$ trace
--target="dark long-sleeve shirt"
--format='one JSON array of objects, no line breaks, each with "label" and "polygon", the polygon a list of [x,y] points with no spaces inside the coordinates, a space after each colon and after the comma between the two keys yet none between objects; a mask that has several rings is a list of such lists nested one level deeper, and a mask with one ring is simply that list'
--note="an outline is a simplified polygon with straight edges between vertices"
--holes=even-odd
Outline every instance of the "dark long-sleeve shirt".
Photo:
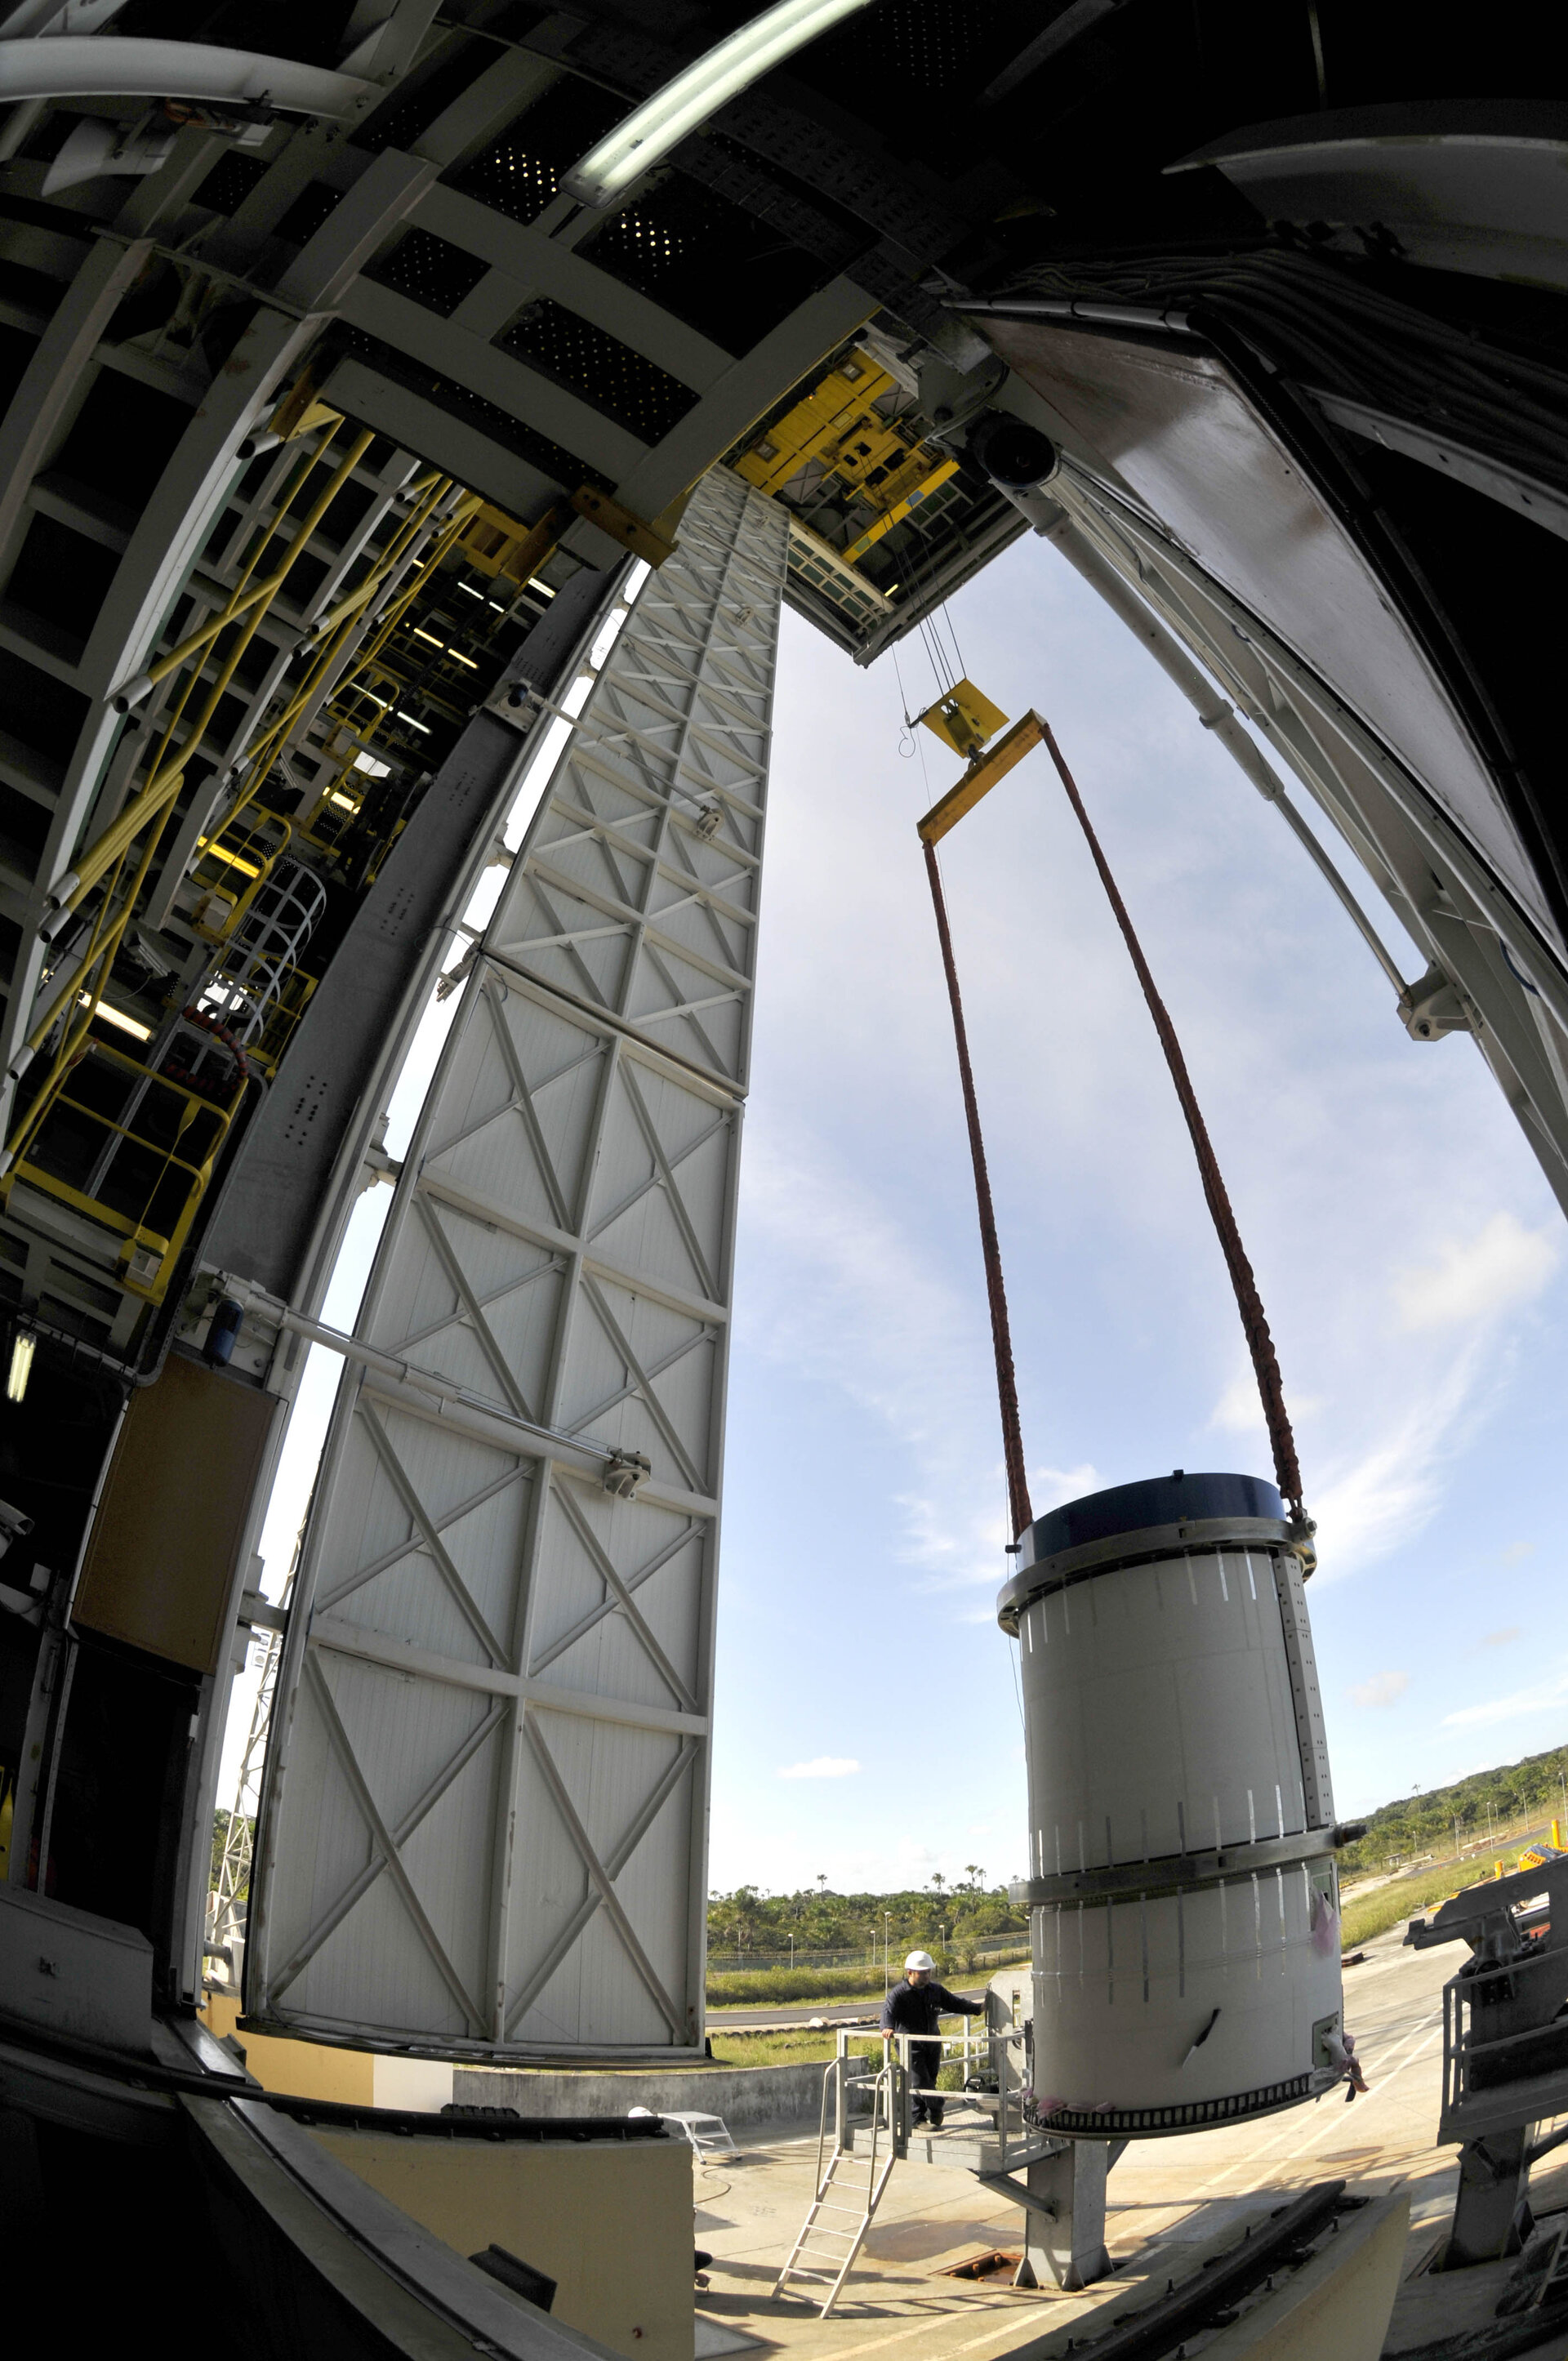
[{"label": "dark long-sleeve shirt", "polygon": [[[906,1979],[890,1991],[882,2006],[881,2029],[908,2035],[936,2035],[941,2016],[955,2015],[984,2015],[985,2000],[970,2001],[954,1993],[937,1982],[914,1986]],[[934,2043],[931,2048],[912,2056],[914,2062],[924,2064],[934,2061],[938,2053]]]}]

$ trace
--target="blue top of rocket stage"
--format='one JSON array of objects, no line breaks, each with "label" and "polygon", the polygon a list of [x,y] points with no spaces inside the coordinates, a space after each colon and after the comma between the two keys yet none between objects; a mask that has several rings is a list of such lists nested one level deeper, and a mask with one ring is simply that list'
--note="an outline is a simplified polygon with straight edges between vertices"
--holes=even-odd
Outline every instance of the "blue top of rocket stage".
[{"label": "blue top of rocket stage", "polygon": [[1238,1541],[1284,1540],[1288,1531],[1282,1497],[1274,1483],[1245,1474],[1174,1471],[1168,1476],[1110,1488],[1060,1506],[1034,1521],[1019,1539],[1014,1571],[997,1597],[997,1616],[1003,1629],[1016,1636],[1020,1613],[1042,1591],[1110,1569],[1119,1559],[1115,1548],[1093,1552],[1087,1562],[1068,1554],[1127,1538],[1126,1558],[1180,1545],[1195,1526],[1202,1529],[1205,1546],[1223,1542],[1225,1524],[1238,1529],[1232,1537]]},{"label": "blue top of rocket stage", "polygon": [[1018,1556],[1019,1569],[1072,1548],[1152,1528],[1201,1520],[1242,1518],[1284,1520],[1282,1498],[1273,1482],[1243,1474],[1175,1471],[1171,1475],[1113,1487],[1063,1505],[1040,1517],[1026,1530]]}]

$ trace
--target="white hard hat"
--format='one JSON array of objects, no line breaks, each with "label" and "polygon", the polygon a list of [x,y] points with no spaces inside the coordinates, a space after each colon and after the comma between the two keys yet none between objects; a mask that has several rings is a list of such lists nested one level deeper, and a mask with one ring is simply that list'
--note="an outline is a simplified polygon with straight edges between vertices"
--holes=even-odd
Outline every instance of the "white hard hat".
[{"label": "white hard hat", "polygon": [[932,1956],[925,1950],[914,1950],[905,1958],[905,1970],[935,1972],[936,1963]]}]

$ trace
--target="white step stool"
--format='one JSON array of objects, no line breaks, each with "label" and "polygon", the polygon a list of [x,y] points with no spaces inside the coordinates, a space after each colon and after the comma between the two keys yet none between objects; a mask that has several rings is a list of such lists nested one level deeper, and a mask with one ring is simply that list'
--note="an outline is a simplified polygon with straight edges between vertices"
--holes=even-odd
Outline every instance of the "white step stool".
[{"label": "white step stool", "polygon": [[739,2158],[740,2152],[723,2119],[716,2114],[695,2112],[676,2112],[660,2110],[663,2120],[680,2128],[681,2133],[689,2142],[698,2161],[705,2161],[711,2157]]}]

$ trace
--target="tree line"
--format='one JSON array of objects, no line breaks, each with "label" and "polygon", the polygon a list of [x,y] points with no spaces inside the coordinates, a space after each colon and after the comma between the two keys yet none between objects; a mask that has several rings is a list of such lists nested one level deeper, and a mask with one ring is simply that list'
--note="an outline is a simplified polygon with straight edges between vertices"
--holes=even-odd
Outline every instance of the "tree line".
[{"label": "tree line", "polygon": [[924,1888],[842,1894],[829,1888],[825,1873],[811,1886],[778,1894],[751,1884],[709,1895],[707,1916],[710,1952],[787,1956],[793,1944],[796,1952],[881,1952],[885,1942],[893,1955],[915,1948],[947,1948],[961,1955],[981,1938],[1027,1931],[1028,1913],[1009,1904],[1004,1885],[986,1886],[982,1866],[971,1863],[961,1880],[950,1882],[938,1873]]},{"label": "tree line", "polygon": [[1461,1847],[1487,1836],[1493,1828],[1519,1817],[1563,1817],[1568,1833],[1568,1747],[1561,1747],[1519,1762],[1472,1773],[1452,1784],[1391,1800],[1367,1816],[1365,1837],[1341,1851],[1341,1868],[1346,1872],[1382,1870],[1416,1854],[1453,1850],[1456,1824]]}]

